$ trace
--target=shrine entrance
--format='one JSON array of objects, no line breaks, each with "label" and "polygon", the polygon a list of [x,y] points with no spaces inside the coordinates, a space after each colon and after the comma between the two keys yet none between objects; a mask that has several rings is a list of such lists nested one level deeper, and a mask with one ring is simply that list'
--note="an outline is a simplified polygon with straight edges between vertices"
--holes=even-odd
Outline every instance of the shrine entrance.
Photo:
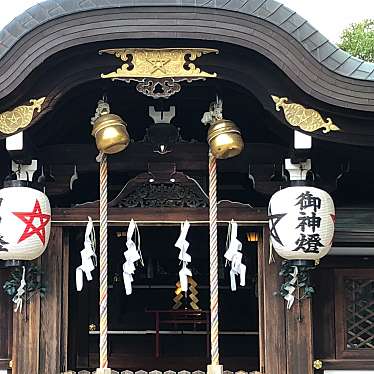
[{"label": "shrine entrance", "polygon": [[[189,290],[186,297],[179,298],[180,288],[176,284],[179,279],[178,273],[181,267],[178,259],[179,249],[173,246],[179,235],[180,225],[166,223],[155,225],[143,224],[139,227],[144,267],[139,267],[134,275],[133,294],[126,296],[122,277],[127,226],[112,226],[109,231],[109,271],[108,328],[109,366],[120,372],[126,369],[132,371],[183,371],[204,371],[210,359],[209,278],[209,233],[207,224],[192,224],[187,238],[190,243],[189,252],[192,258],[190,266],[193,276],[189,281]],[[243,262],[247,267],[245,287],[241,287],[237,279],[237,290],[233,292],[230,286],[230,265],[225,267],[224,255],[228,224],[222,224],[219,228],[219,268],[220,356],[226,371],[254,371],[259,369],[259,323],[258,308],[259,298],[258,275],[258,257],[260,229],[255,226],[243,225],[239,227],[238,239],[243,243]],[[98,311],[99,295],[98,273],[94,272],[92,282],[85,282],[83,290],[77,293],[74,276],[69,279],[69,321],[68,368],[77,372],[84,369],[93,371],[98,365],[99,330]],[[75,269],[81,262],[78,249],[82,244],[84,228],[70,229],[70,272],[75,275]]]}]

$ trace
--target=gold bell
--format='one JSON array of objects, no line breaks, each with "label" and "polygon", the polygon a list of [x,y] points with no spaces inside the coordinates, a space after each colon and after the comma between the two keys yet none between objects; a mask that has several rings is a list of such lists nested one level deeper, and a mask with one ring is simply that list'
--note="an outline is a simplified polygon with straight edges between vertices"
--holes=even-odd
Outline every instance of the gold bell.
[{"label": "gold bell", "polygon": [[243,140],[239,129],[232,121],[223,119],[218,119],[210,124],[207,138],[212,154],[218,159],[227,159],[236,156],[241,153],[244,147]]},{"label": "gold bell", "polygon": [[114,154],[119,152],[125,149],[128,145],[130,141],[129,135],[126,128],[126,124],[119,115],[111,114],[104,114],[99,117],[96,120],[93,127],[92,134],[95,138],[98,150],[104,153],[109,154]]}]

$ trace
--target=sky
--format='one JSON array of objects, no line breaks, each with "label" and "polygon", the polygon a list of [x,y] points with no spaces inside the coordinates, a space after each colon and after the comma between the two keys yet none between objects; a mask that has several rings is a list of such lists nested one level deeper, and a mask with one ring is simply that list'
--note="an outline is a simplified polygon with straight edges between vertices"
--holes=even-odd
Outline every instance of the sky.
[{"label": "sky", "polygon": [[[331,41],[338,44],[340,35],[343,29],[352,23],[360,21],[366,18],[374,18],[374,0],[277,0],[298,13],[304,18],[308,20],[311,24]],[[23,12],[36,3],[42,3],[42,0],[1,0],[0,23],[0,30],[15,17]]]}]

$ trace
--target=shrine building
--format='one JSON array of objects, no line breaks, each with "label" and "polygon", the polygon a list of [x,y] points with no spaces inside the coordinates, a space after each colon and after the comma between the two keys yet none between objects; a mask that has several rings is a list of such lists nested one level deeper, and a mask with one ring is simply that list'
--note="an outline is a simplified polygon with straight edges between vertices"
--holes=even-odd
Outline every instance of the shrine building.
[{"label": "shrine building", "polygon": [[374,63],[363,61],[338,48],[297,13],[274,0],[45,0],[20,15],[0,31],[0,374],[321,374],[374,373]]}]

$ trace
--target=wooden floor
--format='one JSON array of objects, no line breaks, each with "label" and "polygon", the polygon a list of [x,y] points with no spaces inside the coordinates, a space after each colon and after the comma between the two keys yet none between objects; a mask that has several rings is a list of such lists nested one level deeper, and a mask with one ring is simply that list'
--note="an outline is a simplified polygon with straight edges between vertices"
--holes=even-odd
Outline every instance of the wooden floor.
[{"label": "wooden floor", "polygon": [[[155,370],[149,372],[141,370],[135,372],[127,370],[121,371],[112,370],[112,374],[206,374],[206,372],[204,371],[194,371],[192,372],[183,370],[178,372],[169,370],[163,372]],[[224,371],[224,374],[259,374],[259,372],[255,371],[250,372],[242,371],[232,372],[234,371]],[[61,374],[94,374],[95,372],[96,371],[92,371],[82,370],[78,372],[73,371],[69,371]]]},{"label": "wooden floor", "polygon": [[[109,365],[112,369],[116,369],[119,373],[123,372],[129,374],[141,374],[154,373],[158,374],[167,372],[167,374],[178,373],[201,373],[200,370],[205,370],[209,362],[204,356],[187,356],[161,357],[157,359],[153,356],[140,355],[136,358],[134,355],[118,354],[112,354],[109,359]],[[247,372],[255,371],[259,366],[258,357],[235,357],[222,357],[221,363],[227,371],[227,374],[238,372]],[[87,363],[78,359],[76,370],[78,371],[85,369],[93,369],[99,366],[99,359],[98,354],[91,354],[88,368]],[[172,367],[173,371],[169,371]]]}]

